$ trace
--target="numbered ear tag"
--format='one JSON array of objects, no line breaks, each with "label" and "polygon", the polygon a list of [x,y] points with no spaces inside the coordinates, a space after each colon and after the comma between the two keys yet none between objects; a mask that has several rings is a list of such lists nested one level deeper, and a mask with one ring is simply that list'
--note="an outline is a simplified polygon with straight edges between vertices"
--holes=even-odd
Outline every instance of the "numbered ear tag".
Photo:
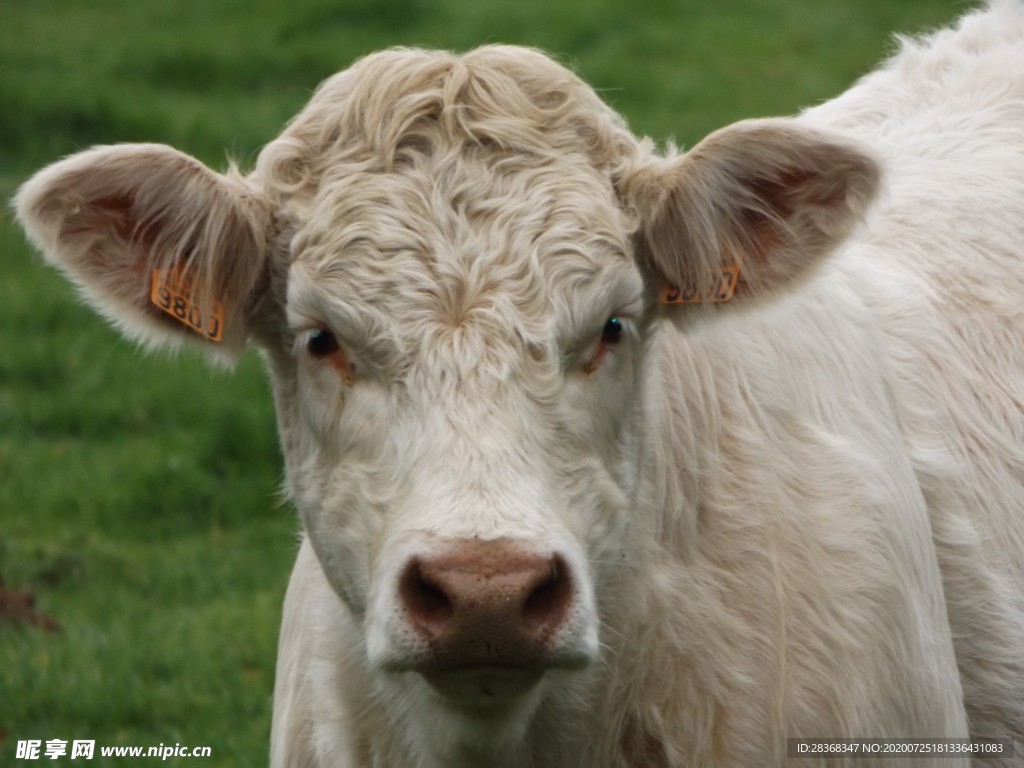
[{"label": "numbered ear tag", "polygon": [[722,268],[720,273],[719,280],[714,289],[709,294],[700,294],[695,285],[689,284],[681,287],[674,284],[663,284],[660,291],[659,300],[660,304],[683,304],[708,302],[713,303],[722,303],[730,301],[734,294],[738,282],[740,269],[738,262]]},{"label": "numbered ear tag", "polygon": [[150,301],[157,308],[200,335],[212,342],[220,342],[223,336],[224,314],[222,304],[214,299],[208,314],[203,312],[201,307],[193,301],[191,285],[189,281],[181,277],[180,269],[156,270],[152,271],[151,282]]}]

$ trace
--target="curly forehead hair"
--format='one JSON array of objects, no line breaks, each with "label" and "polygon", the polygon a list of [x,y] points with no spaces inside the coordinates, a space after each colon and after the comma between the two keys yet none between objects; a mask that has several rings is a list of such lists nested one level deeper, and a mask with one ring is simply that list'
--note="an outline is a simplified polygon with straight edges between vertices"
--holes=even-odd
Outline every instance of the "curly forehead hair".
[{"label": "curly forehead hair", "polygon": [[623,119],[603,102],[580,78],[539,51],[507,46],[485,46],[460,56],[449,52],[399,48],[372,54],[325,81],[280,137],[263,150],[256,172],[273,188],[286,195],[311,190],[332,170],[393,171],[417,157],[481,151],[531,158],[533,163],[575,155],[613,176],[623,163],[637,156],[641,145],[628,129]]}]

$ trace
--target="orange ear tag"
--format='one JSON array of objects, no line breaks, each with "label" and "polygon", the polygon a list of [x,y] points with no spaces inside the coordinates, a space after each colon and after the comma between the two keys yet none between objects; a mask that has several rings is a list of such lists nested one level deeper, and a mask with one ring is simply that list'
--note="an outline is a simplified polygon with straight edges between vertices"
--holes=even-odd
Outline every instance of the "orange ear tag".
[{"label": "orange ear tag", "polygon": [[179,269],[153,269],[151,277],[150,301],[155,307],[211,342],[220,342],[223,336],[224,316],[223,307],[219,301],[214,300],[209,314],[204,314],[199,305],[193,302],[191,284],[188,280],[182,279]]},{"label": "orange ear tag", "polygon": [[659,303],[668,305],[675,304],[685,304],[709,302],[714,303],[722,303],[730,301],[733,297],[738,282],[740,269],[738,262],[722,268],[719,281],[713,291],[706,295],[699,294],[695,286],[691,284],[682,287],[672,284],[666,283],[662,285],[659,295]]}]

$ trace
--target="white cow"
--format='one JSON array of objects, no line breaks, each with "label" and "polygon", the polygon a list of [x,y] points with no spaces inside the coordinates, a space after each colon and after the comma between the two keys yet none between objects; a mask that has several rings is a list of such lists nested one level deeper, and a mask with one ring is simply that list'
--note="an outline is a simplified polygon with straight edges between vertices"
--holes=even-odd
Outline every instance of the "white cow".
[{"label": "white cow", "polygon": [[[33,242],[130,336],[154,345],[193,337],[230,360],[249,342],[262,349],[272,374],[289,490],[306,531],[284,607],[272,741],[274,766],[765,766],[784,762],[789,737],[1012,737],[1024,763],[1024,5],[1008,0],[966,17],[957,28],[914,43],[838,99],[794,118],[742,122],[717,132],[686,154],[658,154],[573,74],[536,51],[491,45],[463,55],[400,49],[369,56],[326,82],[247,175],[217,173],[165,145],[118,145],[83,151],[40,172],[17,195],[17,211]],[[700,303],[659,304],[663,282],[680,295]],[[818,763],[886,765],[831,754]],[[930,764],[964,764],[964,755],[931,756]]]}]

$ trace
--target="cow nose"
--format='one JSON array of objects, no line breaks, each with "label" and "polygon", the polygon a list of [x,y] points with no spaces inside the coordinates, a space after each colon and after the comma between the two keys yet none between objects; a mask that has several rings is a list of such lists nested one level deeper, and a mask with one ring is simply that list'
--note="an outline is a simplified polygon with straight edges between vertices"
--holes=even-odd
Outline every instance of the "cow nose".
[{"label": "cow nose", "polygon": [[573,599],[572,575],[563,558],[556,554],[536,554],[509,540],[468,539],[449,544],[439,553],[412,558],[401,573],[399,595],[409,622],[416,633],[430,648],[433,664],[439,669],[485,665],[506,666],[528,666],[540,664],[570,612]]}]

